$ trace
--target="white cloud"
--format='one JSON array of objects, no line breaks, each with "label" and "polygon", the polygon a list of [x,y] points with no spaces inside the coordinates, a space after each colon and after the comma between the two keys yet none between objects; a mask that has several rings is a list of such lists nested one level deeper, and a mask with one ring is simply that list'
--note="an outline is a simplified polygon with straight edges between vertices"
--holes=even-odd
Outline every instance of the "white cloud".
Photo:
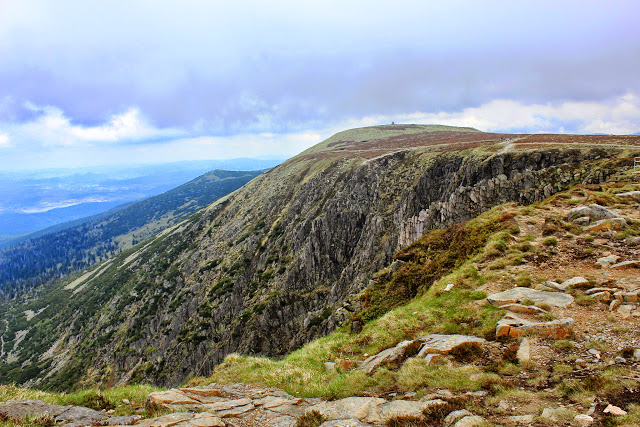
[{"label": "white cloud", "polygon": [[204,128],[192,129],[156,128],[144,119],[144,114],[136,108],[131,108],[112,117],[104,123],[93,126],[76,125],[57,108],[29,106],[38,116],[31,121],[20,124],[3,124],[0,136],[0,168],[22,168],[67,167],[127,163],[155,163],[202,159],[222,159],[271,155],[295,155],[337,132],[351,128],[391,123],[443,124],[474,127],[487,132],[562,133],[600,133],[627,134],[640,132],[640,95],[631,93],[603,102],[573,102],[532,104],[506,99],[499,99],[476,107],[450,112],[418,112],[394,115],[381,115],[356,118],[297,132],[281,133],[262,131],[253,132],[250,127],[244,132],[226,136],[203,135]]},{"label": "white cloud", "polygon": [[487,132],[507,132],[516,131],[528,133],[562,133],[566,131],[576,133],[632,134],[640,131],[640,95],[631,92],[606,102],[573,102],[538,104],[526,104],[522,102],[504,99],[495,100],[477,107],[468,108],[455,112],[441,112],[435,113],[419,112],[397,115],[386,115],[367,117],[347,122],[350,127],[366,126],[394,121],[398,123],[442,124],[474,127]]},{"label": "white cloud", "polygon": [[0,133],[0,148],[9,148],[13,146],[10,140],[8,135],[3,133]]},{"label": "white cloud", "polygon": [[8,125],[9,131],[16,139],[21,141],[24,148],[31,147],[54,147],[87,146],[106,143],[120,143],[144,141],[160,138],[174,138],[182,135],[185,133],[173,128],[158,129],[149,124],[142,116],[139,110],[133,107],[119,114],[113,115],[105,124],[94,126],[85,126],[73,124],[60,109],[50,106],[40,107],[26,102],[25,107],[33,112],[40,113],[34,120],[23,123]]}]

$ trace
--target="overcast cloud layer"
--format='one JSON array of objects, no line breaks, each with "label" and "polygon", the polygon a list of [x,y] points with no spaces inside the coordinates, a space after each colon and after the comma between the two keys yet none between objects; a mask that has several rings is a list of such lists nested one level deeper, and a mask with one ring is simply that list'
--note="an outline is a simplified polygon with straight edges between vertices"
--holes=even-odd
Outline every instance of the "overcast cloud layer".
[{"label": "overcast cloud layer", "polygon": [[441,2],[411,1],[250,1],[134,1],[0,0],[0,169],[130,162],[157,162],[183,159],[244,157],[248,155],[294,154],[343,128],[391,122],[440,123],[473,126],[485,131],[597,133],[640,133],[640,3],[636,1],[455,1]]}]

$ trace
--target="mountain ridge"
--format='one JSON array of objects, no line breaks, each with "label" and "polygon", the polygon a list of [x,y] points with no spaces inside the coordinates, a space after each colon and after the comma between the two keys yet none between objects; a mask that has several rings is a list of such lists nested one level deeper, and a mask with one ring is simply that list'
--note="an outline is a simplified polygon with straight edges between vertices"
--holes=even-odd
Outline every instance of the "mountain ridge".
[{"label": "mountain ridge", "polygon": [[[190,375],[206,375],[230,353],[282,355],[348,321],[360,309],[350,298],[367,288],[374,273],[389,265],[399,246],[409,244],[428,229],[444,227],[471,218],[492,207],[510,201],[526,204],[545,198],[575,183],[601,183],[629,162],[629,155],[638,152],[638,137],[491,134],[456,130],[449,132],[424,132],[383,138],[363,146],[362,141],[334,140],[285,162],[148,243],[126,251],[77,287],[64,316],[48,305],[43,313],[62,332],[54,337],[43,336],[38,317],[27,321],[18,316],[5,332],[14,347],[16,331],[28,331],[16,348],[17,360],[3,368],[7,378],[20,382],[31,381],[64,389],[76,384],[112,384],[143,380],[158,384],[178,384]],[[52,285],[40,301],[30,301],[29,309],[37,313],[48,300],[62,299],[71,292],[63,283]],[[16,364],[32,367],[18,373]],[[51,357],[40,358],[49,348]]]}]

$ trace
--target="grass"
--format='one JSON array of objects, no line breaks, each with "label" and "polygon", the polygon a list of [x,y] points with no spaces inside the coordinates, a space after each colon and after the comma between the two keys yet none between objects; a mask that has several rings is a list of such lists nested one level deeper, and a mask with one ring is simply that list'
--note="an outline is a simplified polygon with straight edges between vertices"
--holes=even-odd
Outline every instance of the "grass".
[{"label": "grass", "polygon": [[415,391],[428,385],[443,388],[476,390],[477,385],[467,377],[478,370],[469,371],[429,366],[422,376],[417,376],[409,369],[416,366],[423,367],[425,360],[406,362],[401,370],[396,372],[380,369],[372,377],[357,369],[347,372],[327,371],[323,363],[343,357],[361,361],[368,354],[374,354],[403,340],[416,338],[429,333],[467,333],[482,336],[491,336],[502,312],[489,305],[480,307],[471,303],[486,294],[458,288],[439,295],[435,288],[428,293],[415,299],[408,304],[390,311],[382,317],[368,323],[360,334],[352,335],[342,332],[337,332],[316,340],[279,360],[266,358],[237,355],[229,355],[208,379],[195,379],[192,384],[197,385],[243,382],[281,388],[291,394],[302,397],[340,398],[377,390],[382,391],[396,389]]},{"label": "grass", "polygon": [[[376,283],[365,290],[359,298],[363,309],[354,319],[366,322],[379,317],[391,309],[405,304],[413,298],[429,289],[437,280],[459,269],[458,281],[449,281],[458,285],[474,284],[478,278],[474,276],[474,269],[469,268],[471,259],[489,259],[502,254],[507,248],[511,233],[519,232],[510,211],[515,207],[511,205],[505,205],[493,209],[469,221],[454,225],[444,230],[433,230],[407,247],[398,251],[395,258],[404,262],[398,271],[388,281],[388,273],[375,276]],[[495,260],[501,262],[506,259],[509,265],[515,265],[522,261],[521,255],[508,254],[505,258]]]},{"label": "grass", "polygon": [[[27,388],[19,387],[13,384],[8,385],[0,385],[0,402],[11,400],[41,400],[48,404],[61,405],[68,405],[83,406],[98,410],[105,410],[114,409],[114,416],[127,415],[131,415],[135,413],[137,408],[143,407],[147,397],[151,392],[160,390],[154,387],[143,385],[138,385],[126,386],[103,390],[91,389],[82,389],[72,393],[60,393],[46,392]],[[127,399],[131,402],[128,406],[122,403],[123,399]]]}]

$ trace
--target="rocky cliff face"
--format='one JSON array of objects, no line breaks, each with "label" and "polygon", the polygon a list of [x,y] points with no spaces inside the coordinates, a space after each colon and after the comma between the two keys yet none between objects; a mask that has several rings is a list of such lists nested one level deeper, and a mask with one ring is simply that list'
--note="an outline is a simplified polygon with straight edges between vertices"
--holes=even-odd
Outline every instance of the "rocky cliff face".
[{"label": "rocky cliff face", "polygon": [[[367,286],[373,273],[391,263],[395,250],[419,238],[426,230],[469,219],[495,205],[510,201],[528,203],[539,200],[576,182],[600,183],[639,142],[639,137],[570,137],[484,134],[470,129],[414,126],[387,126],[342,132],[250,182],[246,186],[149,242],[145,242],[69,284],[52,284],[47,293],[23,306],[12,306],[4,317],[10,323],[4,334],[5,348],[3,372],[8,380],[22,382],[32,379],[64,389],[77,381],[112,383],[144,380],[165,385],[174,385],[193,375],[206,375],[229,353],[281,355],[330,330],[348,318],[351,307],[347,300]],[[28,319],[20,314],[27,309],[39,314]]]}]

